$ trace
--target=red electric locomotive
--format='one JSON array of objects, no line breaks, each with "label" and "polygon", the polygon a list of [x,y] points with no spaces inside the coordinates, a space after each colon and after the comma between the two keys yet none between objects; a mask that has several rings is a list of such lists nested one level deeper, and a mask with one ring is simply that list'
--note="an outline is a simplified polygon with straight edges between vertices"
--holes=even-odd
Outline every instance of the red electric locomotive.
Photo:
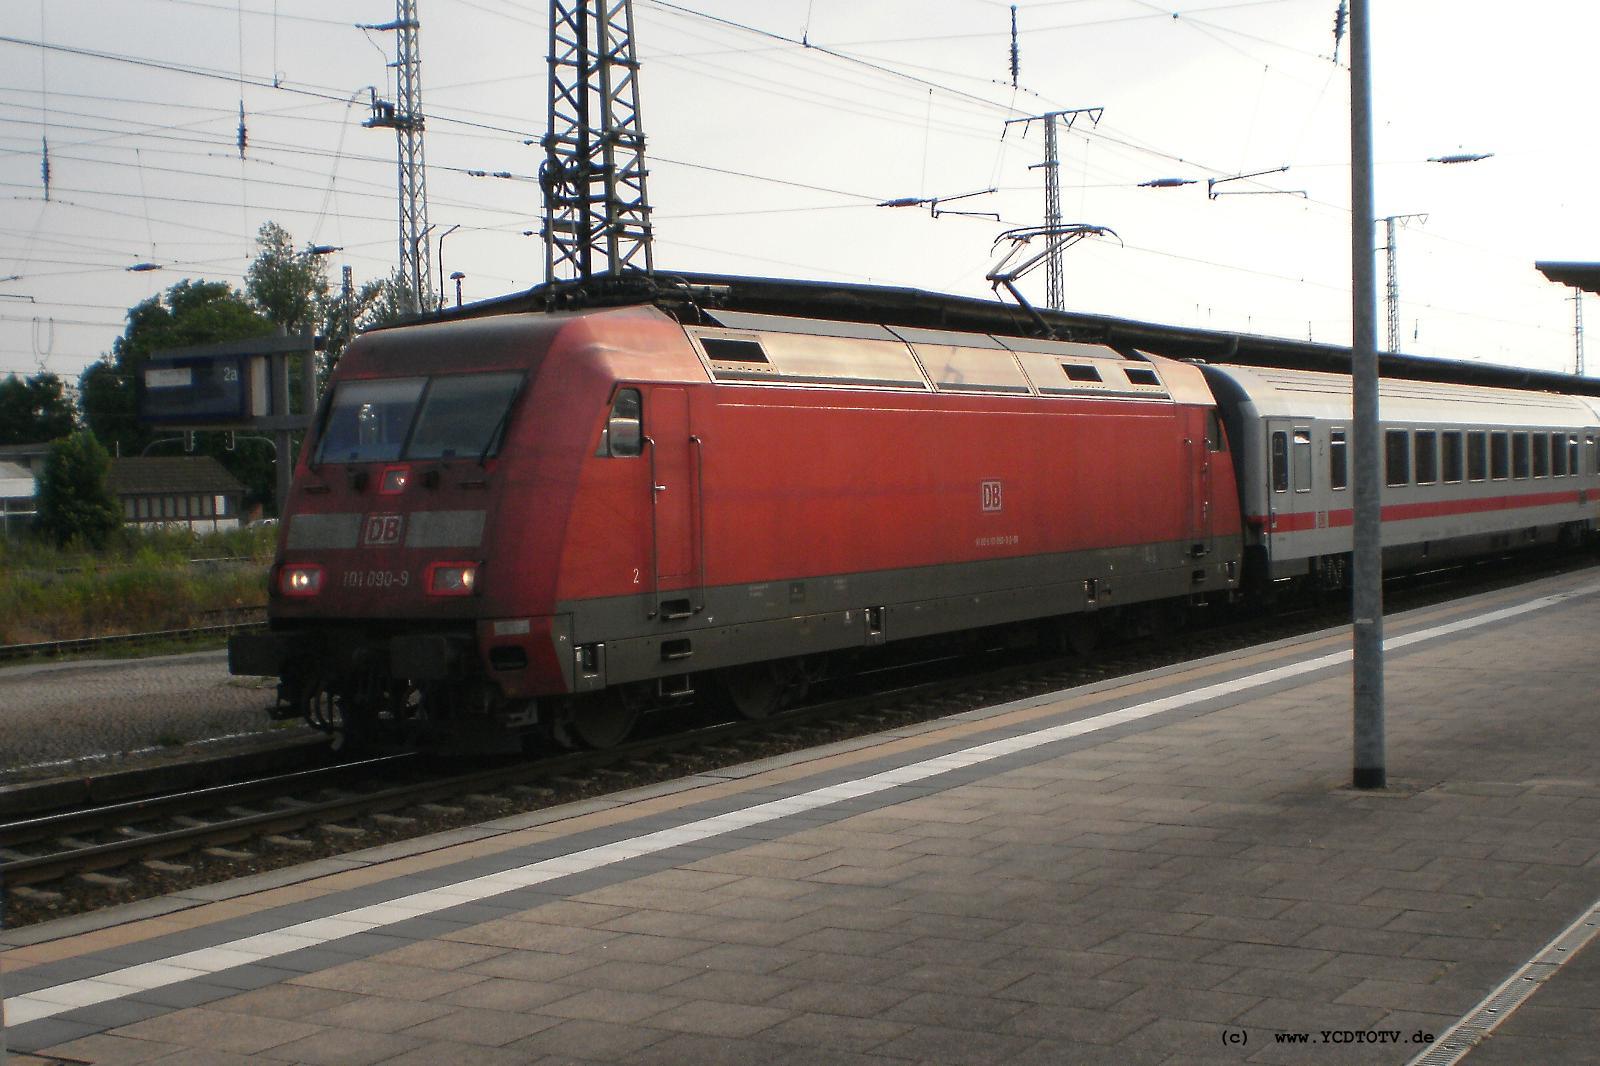
[{"label": "red electric locomotive", "polygon": [[919,637],[1158,600],[1228,595],[1240,582],[1239,498],[1217,409],[1198,367],[1119,347],[926,328],[711,311],[688,324],[644,303],[591,310],[495,314],[375,331],[355,340],[341,361],[298,462],[271,580],[270,632],[232,641],[231,670],[280,677],[279,712],[352,737],[393,730],[456,736],[540,726],[559,739],[605,745],[622,738],[638,713],[710,688],[753,717],[795,698],[815,664],[829,655]]}]

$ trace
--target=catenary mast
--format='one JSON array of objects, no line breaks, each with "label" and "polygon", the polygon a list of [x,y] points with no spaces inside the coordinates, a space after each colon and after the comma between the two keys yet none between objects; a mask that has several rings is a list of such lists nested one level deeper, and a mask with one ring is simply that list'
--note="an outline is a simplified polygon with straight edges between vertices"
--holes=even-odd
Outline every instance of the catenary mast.
[{"label": "catenary mast", "polygon": [[653,269],[650,211],[646,193],[645,141],[639,109],[638,60],[634,42],[632,0],[552,0],[550,11],[550,89],[548,129],[542,143],[547,155],[540,174],[544,199],[545,281],[551,281],[649,271]]},{"label": "catenary mast", "polygon": [[424,145],[424,116],[421,99],[421,71],[416,0],[396,0],[396,21],[362,28],[396,32],[396,101],[378,100],[374,92],[371,117],[363,124],[370,128],[394,128],[397,136],[399,223],[399,264],[410,291],[412,310],[418,312],[433,307],[432,261],[430,252]]}]

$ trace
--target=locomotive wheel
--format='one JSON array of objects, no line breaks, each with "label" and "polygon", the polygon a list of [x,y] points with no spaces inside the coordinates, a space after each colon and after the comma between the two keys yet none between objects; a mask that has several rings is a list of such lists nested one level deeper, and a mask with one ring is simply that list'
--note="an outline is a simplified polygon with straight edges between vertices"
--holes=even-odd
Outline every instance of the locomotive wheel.
[{"label": "locomotive wheel", "polygon": [[639,718],[641,709],[637,702],[629,699],[615,689],[587,699],[576,701],[567,720],[562,723],[563,730],[572,741],[587,748],[605,750],[616,747],[628,738]]},{"label": "locomotive wheel", "polygon": [[375,746],[377,734],[378,718],[376,710],[369,705],[352,697],[341,697],[337,702],[338,710],[337,723],[330,728],[332,750],[343,755],[365,754]]},{"label": "locomotive wheel", "polygon": [[755,720],[764,719],[803,700],[810,685],[800,660],[791,659],[733,667],[721,672],[720,681],[728,703],[743,717]]},{"label": "locomotive wheel", "polygon": [[1067,645],[1077,657],[1086,658],[1096,650],[1100,642],[1101,628],[1098,618],[1082,615],[1074,615],[1064,622],[1064,633]]}]

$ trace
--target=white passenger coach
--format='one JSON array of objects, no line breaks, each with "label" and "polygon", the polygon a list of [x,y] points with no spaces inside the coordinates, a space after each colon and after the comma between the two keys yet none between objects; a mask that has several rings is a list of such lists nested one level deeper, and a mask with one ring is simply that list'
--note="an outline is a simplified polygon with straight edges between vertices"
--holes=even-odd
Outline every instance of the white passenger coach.
[{"label": "white passenger coach", "polygon": [[[1410,566],[1544,542],[1572,542],[1594,531],[1600,519],[1599,399],[1591,397],[1386,378],[1380,382],[1380,430],[1383,439],[1382,538],[1385,568]],[[1309,579],[1328,586],[1346,584],[1353,523],[1352,411],[1349,377],[1321,372],[1210,364],[1203,369],[1219,401],[1232,446],[1242,454],[1241,505],[1246,537],[1246,572],[1261,580]]]}]

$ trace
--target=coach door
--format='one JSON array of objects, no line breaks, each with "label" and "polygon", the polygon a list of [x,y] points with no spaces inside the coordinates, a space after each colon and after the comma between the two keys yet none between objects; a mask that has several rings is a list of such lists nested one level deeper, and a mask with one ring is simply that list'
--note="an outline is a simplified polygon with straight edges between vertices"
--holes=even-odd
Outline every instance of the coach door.
[{"label": "coach door", "polygon": [[703,578],[698,572],[696,545],[696,509],[699,497],[699,440],[691,435],[687,392],[679,387],[654,389],[646,403],[646,425],[650,458],[655,581],[657,608],[662,618],[688,617],[700,600],[693,588]]},{"label": "coach door", "polygon": [[1287,421],[1268,421],[1267,429],[1268,510],[1266,528],[1270,556],[1276,559],[1296,555],[1290,539],[1294,533],[1312,529],[1314,522],[1313,466],[1311,429],[1309,425],[1297,425]]},{"label": "coach door", "polygon": [[1201,424],[1202,431],[1188,437],[1191,494],[1189,512],[1192,542],[1190,553],[1195,559],[1209,555],[1213,548],[1213,460],[1222,447],[1220,423],[1214,408],[1194,415]]}]

